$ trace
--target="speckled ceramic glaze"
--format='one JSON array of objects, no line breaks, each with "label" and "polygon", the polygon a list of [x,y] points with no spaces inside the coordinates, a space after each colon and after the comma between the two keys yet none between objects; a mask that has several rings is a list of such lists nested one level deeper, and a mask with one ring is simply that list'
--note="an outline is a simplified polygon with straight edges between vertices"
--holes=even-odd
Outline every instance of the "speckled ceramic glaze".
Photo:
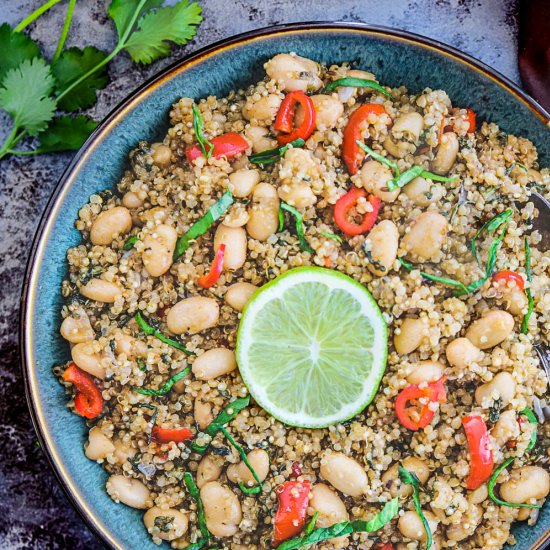
[{"label": "speckled ceramic glaze", "polygon": [[[199,98],[209,95],[224,96],[232,89],[252,83],[264,76],[263,63],[277,52],[291,51],[328,64],[351,61],[355,67],[373,71],[382,83],[392,86],[404,84],[415,94],[425,87],[446,89],[454,104],[472,107],[480,119],[497,122],[504,131],[527,137],[536,144],[543,164],[550,165],[550,145],[547,114],[508,81],[470,58],[430,40],[391,30],[348,24],[297,24],[249,33],[205,49],[173,66],[142,87],[112,113],[88,140],[64,174],[48,206],[36,237],[26,279],[22,312],[22,342],[28,398],[40,440],[72,502],[106,543],[115,548],[138,549],[156,549],[142,523],[142,512],[114,503],[105,492],[106,474],[101,467],[84,456],[83,447],[87,430],[83,419],[71,414],[66,406],[67,396],[52,374],[51,367],[69,359],[69,345],[59,336],[60,312],[63,302],[60,292],[61,282],[66,274],[66,250],[80,242],[80,233],[73,227],[79,209],[93,193],[115,186],[123,172],[129,151],[142,139],[154,141],[166,133],[170,105],[183,95]],[[522,525],[514,528],[520,550],[542,548],[550,526],[550,506],[546,505],[534,527]]]}]

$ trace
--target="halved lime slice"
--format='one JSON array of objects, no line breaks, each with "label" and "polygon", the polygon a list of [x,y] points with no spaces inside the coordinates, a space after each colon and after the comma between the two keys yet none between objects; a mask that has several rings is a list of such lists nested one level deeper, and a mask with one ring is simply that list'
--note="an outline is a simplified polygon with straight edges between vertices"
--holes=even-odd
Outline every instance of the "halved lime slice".
[{"label": "halved lime slice", "polygon": [[238,332],[237,347],[237,361],[242,378],[257,403],[273,416],[285,424],[307,428],[319,428],[345,421],[360,413],[373,399],[385,369],[387,353],[387,328],[379,308],[368,290],[346,275],[323,268],[304,267],[291,270],[262,287],[244,308]]}]

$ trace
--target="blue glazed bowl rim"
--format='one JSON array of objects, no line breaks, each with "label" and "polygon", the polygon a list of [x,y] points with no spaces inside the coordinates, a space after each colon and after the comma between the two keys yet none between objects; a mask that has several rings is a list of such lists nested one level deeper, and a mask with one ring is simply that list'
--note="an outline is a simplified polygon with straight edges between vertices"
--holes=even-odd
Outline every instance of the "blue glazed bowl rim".
[{"label": "blue glazed bowl rim", "polygon": [[[60,457],[52,444],[48,426],[41,419],[40,397],[32,367],[32,320],[35,294],[37,287],[37,275],[43,249],[51,228],[52,214],[63,200],[65,193],[96,143],[101,141],[105,132],[132,107],[147,98],[148,92],[192,66],[213,55],[249,42],[286,34],[313,33],[327,31],[360,32],[367,36],[376,36],[412,44],[450,58],[489,78],[525,104],[546,125],[550,124],[550,114],[506,76],[471,56],[434,39],[406,31],[381,26],[359,23],[335,21],[331,22],[301,22],[272,26],[253,30],[224,39],[204,47],[166,67],[132,92],[112,110],[85,142],[64,171],[51,196],[42,215],[34,237],[23,281],[20,315],[19,343],[22,360],[22,369],[26,397],[33,425],[40,443],[57,478],[69,500],[88,526],[111,548],[124,550],[104,527],[98,517],[91,513],[77,487],[64,468]],[[531,550],[541,550],[550,539],[550,529],[532,546]]]}]

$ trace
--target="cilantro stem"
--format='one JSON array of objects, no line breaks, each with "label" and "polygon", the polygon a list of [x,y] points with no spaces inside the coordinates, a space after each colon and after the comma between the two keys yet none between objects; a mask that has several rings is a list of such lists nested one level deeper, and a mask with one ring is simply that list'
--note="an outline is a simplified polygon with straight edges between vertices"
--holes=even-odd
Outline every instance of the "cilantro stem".
[{"label": "cilantro stem", "polygon": [[69,0],[69,4],[67,8],[66,16],[59,40],[52,60],[53,61],[57,60],[60,56],[62,51],[69,31],[73,16],[74,9],[76,4],[76,0]]},{"label": "cilantro stem", "polygon": [[20,32],[37,19],[44,13],[62,0],[50,0],[45,3],[20,22],[14,29],[15,32]]},{"label": "cilantro stem", "polygon": [[6,139],[4,143],[0,149],[0,159],[4,157],[6,154],[10,153],[10,148],[16,143],[18,127],[14,125],[10,133]]}]

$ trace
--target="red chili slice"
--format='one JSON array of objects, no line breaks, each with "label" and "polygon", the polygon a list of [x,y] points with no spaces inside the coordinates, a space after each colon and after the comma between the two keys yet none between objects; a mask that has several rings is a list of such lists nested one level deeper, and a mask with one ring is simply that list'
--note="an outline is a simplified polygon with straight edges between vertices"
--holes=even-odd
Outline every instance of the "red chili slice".
[{"label": "red chili slice", "polygon": [[381,200],[377,197],[373,195],[368,195],[368,201],[372,207],[372,211],[364,213],[362,223],[356,224],[348,220],[348,215],[350,211],[357,203],[360,198],[367,197],[366,190],[355,187],[353,187],[336,202],[334,210],[334,219],[339,228],[345,233],[353,236],[362,234],[368,231],[373,227],[379,212],[381,205]]},{"label": "red chili slice", "polygon": [[278,500],[278,507],[274,522],[274,529],[273,546],[278,546],[281,542],[298,534],[304,528],[311,486],[309,481],[287,481],[276,489]]},{"label": "red chili slice", "polygon": [[[230,158],[249,149],[249,145],[245,138],[236,132],[230,132],[214,138],[210,141],[214,146],[212,156],[217,159],[223,157]],[[188,147],[185,152],[188,161],[191,163],[196,159],[204,156],[201,148],[199,144]]]},{"label": "red chili slice", "polygon": [[200,286],[204,288],[209,288],[213,286],[218,280],[223,270],[223,265],[225,253],[226,246],[223,242],[219,247],[217,251],[214,259],[209,273],[199,277],[197,281]]},{"label": "red chili slice", "polygon": [[62,375],[63,379],[74,385],[77,390],[74,400],[75,408],[79,414],[89,419],[96,418],[102,412],[103,400],[100,390],[96,385],[93,376],[77,367],[75,363],[70,363]]},{"label": "red chili slice", "polygon": [[503,270],[496,273],[492,276],[492,281],[498,283],[501,281],[505,281],[506,283],[510,282],[514,282],[516,286],[519,290],[524,290],[525,282],[522,276],[516,272],[509,270]]},{"label": "red chili slice", "polygon": [[481,486],[492,474],[494,463],[492,449],[486,424],[481,416],[471,415],[463,418],[462,423],[467,437],[470,453],[470,470],[466,485],[467,490],[474,490]]},{"label": "red chili slice", "polygon": [[156,425],[153,426],[151,434],[153,439],[158,443],[168,443],[173,441],[177,443],[183,442],[193,437],[193,434],[190,429],[186,427],[169,429],[163,428]]},{"label": "red chili slice", "polygon": [[[286,95],[282,102],[276,117],[273,127],[280,133],[277,138],[279,145],[285,145],[299,138],[306,140],[312,133],[315,127],[316,115],[313,102],[303,91],[293,91]],[[299,126],[294,129],[294,122],[296,111],[298,104],[302,107],[303,113],[303,117]]]}]

